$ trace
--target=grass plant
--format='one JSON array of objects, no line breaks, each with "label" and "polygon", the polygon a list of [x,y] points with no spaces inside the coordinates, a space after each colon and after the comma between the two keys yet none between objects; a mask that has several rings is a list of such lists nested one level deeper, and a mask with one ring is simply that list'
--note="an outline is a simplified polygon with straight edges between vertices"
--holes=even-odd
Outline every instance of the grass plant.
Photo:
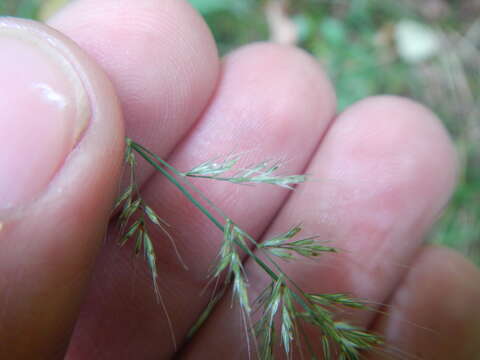
[{"label": "grass plant", "polygon": [[[220,162],[207,161],[187,172],[180,172],[165,161],[131,139],[127,139],[125,162],[130,170],[130,184],[117,201],[115,209],[121,209],[118,221],[120,229],[119,244],[123,245],[129,241],[134,241],[136,254],[143,253],[152,275],[153,286],[158,300],[162,305],[171,329],[172,325],[157,285],[157,274],[155,249],[148,232],[148,225],[158,226],[171,240],[174,248],[175,243],[166,230],[167,225],[143,199],[136,184],[135,170],[139,156],[165,177],[194,204],[223,235],[223,243],[218,253],[217,261],[210,275],[210,281],[221,285],[217,286],[209,304],[189,332],[190,338],[208,318],[217,302],[231,289],[233,300],[239,305],[247,337],[251,339],[251,354],[262,360],[275,359],[281,350],[287,358],[291,357],[294,347],[301,348],[311,341],[302,329],[307,325],[316,329],[318,338],[322,339],[324,359],[356,360],[361,358],[361,354],[383,343],[380,337],[343,321],[337,320],[336,309],[349,308],[368,310],[368,304],[345,294],[314,294],[303,291],[283,270],[276,258],[292,260],[296,257],[315,258],[324,253],[335,253],[336,249],[320,243],[317,237],[296,239],[302,228],[296,225],[286,232],[261,243],[251,236],[220,210],[208,210],[204,203],[212,204],[187,178],[201,178],[213,181],[226,181],[238,184],[261,184],[278,186],[289,189],[293,186],[307,181],[304,175],[277,175],[278,164],[271,165],[267,161],[234,172],[239,157],[228,158]],[[244,269],[244,256],[253,260],[270,278],[270,282],[255,300],[249,293],[249,285]],[[319,355],[308,346],[310,358],[315,359]],[[253,325],[251,314],[254,309],[258,319]]]}]

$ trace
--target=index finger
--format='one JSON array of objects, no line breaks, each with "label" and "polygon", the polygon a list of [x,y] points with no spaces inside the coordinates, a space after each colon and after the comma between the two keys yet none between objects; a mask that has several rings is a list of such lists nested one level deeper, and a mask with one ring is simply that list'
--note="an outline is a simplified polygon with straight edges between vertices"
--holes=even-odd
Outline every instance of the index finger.
[{"label": "index finger", "polygon": [[[166,157],[177,143],[193,125],[206,106],[215,89],[220,69],[219,60],[215,43],[209,30],[205,23],[186,1],[176,0],[144,0],[140,1],[110,0],[80,0],[72,3],[48,21],[49,25],[67,35],[81,46],[105,71],[114,85],[119,96],[124,114],[127,135],[140,143],[161,157]],[[138,171],[139,184],[143,183],[154,171],[150,168],[140,164]]]}]

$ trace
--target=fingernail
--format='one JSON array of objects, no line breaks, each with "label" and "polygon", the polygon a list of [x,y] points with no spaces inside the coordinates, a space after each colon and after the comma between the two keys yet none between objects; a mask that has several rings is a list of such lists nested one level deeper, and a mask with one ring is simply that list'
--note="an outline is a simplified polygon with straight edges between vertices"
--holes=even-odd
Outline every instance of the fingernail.
[{"label": "fingernail", "polygon": [[86,91],[75,68],[55,42],[46,35],[30,29],[26,26],[16,24],[14,20],[0,19],[0,198],[0,210],[25,205],[37,198],[46,188],[80,138],[90,119],[90,105]]}]

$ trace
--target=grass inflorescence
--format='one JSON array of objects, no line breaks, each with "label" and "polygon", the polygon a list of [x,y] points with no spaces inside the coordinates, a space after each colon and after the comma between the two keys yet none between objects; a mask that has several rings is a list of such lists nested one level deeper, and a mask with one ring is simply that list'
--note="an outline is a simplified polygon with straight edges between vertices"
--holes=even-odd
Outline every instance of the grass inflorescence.
[{"label": "grass inflorescence", "polygon": [[224,241],[219,253],[217,264],[212,275],[214,279],[219,278],[222,274],[226,273],[225,279],[227,285],[231,280],[233,283],[233,295],[238,298],[241,308],[249,313],[251,309],[249,303],[247,288],[247,283],[240,254],[238,253],[242,250],[236,244],[240,243],[243,248],[247,246],[242,233],[232,221],[228,220],[224,228]]},{"label": "grass inflorescence", "polygon": [[187,172],[183,173],[184,176],[195,178],[211,179],[221,181],[225,181],[236,184],[271,184],[291,189],[293,185],[305,182],[307,178],[305,175],[289,175],[287,176],[277,175],[278,170],[281,168],[281,162],[265,161],[240,169],[236,168],[240,159],[239,155],[235,156],[230,156],[219,162],[213,161],[207,161],[194,168]]},{"label": "grass inflorescence", "polygon": [[[135,253],[140,253],[142,249],[151,272],[157,298],[161,299],[157,284],[158,277],[154,246],[148,231],[149,224],[156,226],[175,244],[167,230],[168,224],[158,216],[154,210],[145,203],[136,184],[135,172],[137,155],[144,159],[181,191],[223,234],[224,240],[210,275],[211,281],[216,284],[211,301],[189,332],[189,337],[193,336],[208,318],[215,306],[227,292],[231,292],[232,298],[239,306],[246,331],[254,345],[248,351],[261,360],[274,359],[282,352],[290,359],[296,347],[300,353],[308,351],[311,359],[319,358],[304,327],[314,328],[318,334],[313,336],[320,341],[325,359],[359,360],[362,352],[373,349],[382,343],[381,337],[358,328],[346,322],[337,320],[338,311],[345,308],[368,310],[366,304],[345,294],[311,294],[303,291],[282,269],[275,259],[315,258],[325,253],[336,253],[336,249],[320,243],[317,237],[297,238],[302,229],[299,225],[262,243],[257,241],[216,207],[211,211],[202,203],[213,204],[187,179],[201,178],[241,184],[264,183],[289,188],[306,180],[305,176],[277,176],[278,163],[262,162],[251,167],[233,171],[240,158],[230,157],[221,162],[206,162],[187,172],[180,172],[162,159],[132,140],[127,138],[126,163],[130,170],[130,184],[118,200],[115,209],[121,209],[119,217],[120,231],[119,244],[123,245],[131,239],[135,239]],[[261,270],[270,278],[270,282],[256,299],[250,292],[248,279],[243,265],[245,257],[252,259]],[[252,314],[258,319],[254,323]]]},{"label": "grass inflorescence", "polygon": [[314,258],[326,252],[330,252],[334,253],[337,252],[337,248],[322,245],[318,240],[317,236],[305,238],[298,240],[292,240],[302,229],[301,226],[296,226],[287,231],[287,232],[258,244],[259,247],[268,250],[273,255],[286,260],[294,259],[296,254],[308,258]]},{"label": "grass inflorescence", "polygon": [[176,348],[176,342],[172,324],[158,286],[158,275],[155,249],[149,229],[150,224],[157,227],[171,242],[175,250],[180,261],[186,267],[176,247],[173,239],[167,229],[170,225],[165,221],[144,201],[139,190],[136,177],[136,168],[137,162],[135,153],[132,147],[132,140],[126,139],[125,163],[129,170],[129,184],[126,189],[118,198],[113,209],[113,213],[120,211],[118,218],[119,230],[120,234],[118,244],[122,247],[134,238],[134,247],[136,256],[143,253],[151,273],[154,291],[157,301],[161,304],[166,317],[174,345]]}]

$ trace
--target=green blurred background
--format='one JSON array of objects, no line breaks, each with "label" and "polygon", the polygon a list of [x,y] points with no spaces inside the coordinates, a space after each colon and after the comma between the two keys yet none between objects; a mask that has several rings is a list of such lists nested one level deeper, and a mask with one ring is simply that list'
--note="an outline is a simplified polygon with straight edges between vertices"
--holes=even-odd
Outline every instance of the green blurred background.
[{"label": "green blurred background", "polygon": [[[480,0],[278,0],[189,0],[204,15],[213,32],[222,53],[248,42],[271,39],[286,43],[295,43],[304,48],[324,63],[337,89],[341,109],[366,96],[385,93],[404,95],[414,98],[431,107],[442,119],[449,130],[458,148],[462,164],[459,187],[451,203],[430,235],[430,241],[456,248],[480,265]],[[0,0],[0,14],[5,14],[38,19],[45,19],[68,0]]]}]

